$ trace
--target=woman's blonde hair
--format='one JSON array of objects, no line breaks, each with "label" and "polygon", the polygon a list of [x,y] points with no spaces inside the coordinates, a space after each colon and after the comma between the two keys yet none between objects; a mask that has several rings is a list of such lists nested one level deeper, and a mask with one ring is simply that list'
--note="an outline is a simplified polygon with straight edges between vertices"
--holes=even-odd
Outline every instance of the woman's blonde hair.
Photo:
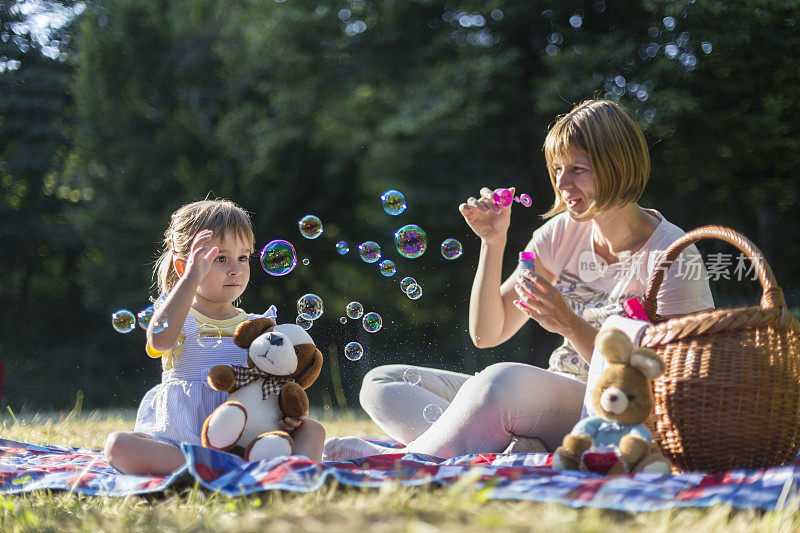
[{"label": "woman's blonde hair", "polygon": [[555,194],[554,204],[543,217],[548,218],[566,210],[566,205],[556,186],[556,175],[553,165],[555,159],[562,157],[572,148],[580,150],[588,155],[596,180],[597,193],[595,199],[585,212],[575,218],[579,220],[589,219],[596,214],[617,206],[624,206],[639,200],[647,183],[650,171],[650,160],[648,148],[642,130],[626,111],[617,103],[606,100],[588,100],[578,105],[568,113],[559,117],[550,129],[544,143],[544,149],[548,171]]},{"label": "woman's blonde hair", "polygon": [[245,242],[254,243],[254,234],[248,213],[233,202],[223,199],[198,201],[183,206],[172,214],[170,224],[164,234],[163,249],[155,264],[153,276],[158,289],[163,293],[168,293],[178,281],[179,277],[173,265],[174,258],[188,259],[194,237],[202,230],[212,230],[215,236],[221,237],[230,232]]}]

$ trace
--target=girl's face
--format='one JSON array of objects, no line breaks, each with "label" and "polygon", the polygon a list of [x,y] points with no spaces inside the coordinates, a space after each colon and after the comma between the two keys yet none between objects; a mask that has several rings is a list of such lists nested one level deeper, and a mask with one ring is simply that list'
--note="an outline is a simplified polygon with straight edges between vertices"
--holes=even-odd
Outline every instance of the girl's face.
[{"label": "girl's face", "polygon": [[250,266],[249,262],[252,251],[252,243],[243,241],[232,232],[228,232],[220,240],[216,235],[208,241],[207,246],[211,247],[215,246],[219,247],[219,253],[213,261],[211,268],[197,289],[197,295],[208,301],[215,303],[231,303],[240,297],[249,282],[250,274]]},{"label": "girl's face", "polygon": [[553,160],[553,167],[556,177],[556,188],[566,204],[567,211],[571,216],[579,214],[587,210],[589,205],[596,198],[596,179],[587,153],[571,148],[566,154]]}]

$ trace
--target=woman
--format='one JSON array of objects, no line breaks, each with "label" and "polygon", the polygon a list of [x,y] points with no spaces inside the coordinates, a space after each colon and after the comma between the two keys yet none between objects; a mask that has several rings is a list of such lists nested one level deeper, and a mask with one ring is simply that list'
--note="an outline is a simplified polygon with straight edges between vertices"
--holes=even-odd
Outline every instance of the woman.
[{"label": "woman", "polygon": [[[520,363],[495,363],[474,376],[427,368],[415,368],[421,377],[419,385],[411,386],[402,379],[408,365],[389,365],[375,368],[365,376],[360,397],[363,408],[384,431],[407,445],[407,451],[446,457],[478,452],[535,451],[554,450],[579,419],[594,338],[604,318],[619,311],[625,299],[642,296],[658,255],[684,233],[658,212],[638,205],[649,175],[650,160],[643,132],[624,109],[612,101],[596,100],[584,102],[556,121],[545,139],[544,152],[556,200],[544,217],[550,220],[534,232],[525,250],[536,252],[535,272],[519,268],[502,283],[501,270],[512,206],[497,208],[487,187],[458,208],[482,244],[469,307],[469,333],[476,347],[492,347],[508,340],[529,319],[566,339],[552,354],[548,370]],[[695,247],[688,248],[681,259],[699,264],[689,277],[675,267],[668,271],[657,297],[661,316],[677,316],[714,308],[703,265]],[[344,459],[393,451],[351,436],[326,442],[326,459]],[[432,425],[424,420],[423,409],[432,403],[444,411]]]}]

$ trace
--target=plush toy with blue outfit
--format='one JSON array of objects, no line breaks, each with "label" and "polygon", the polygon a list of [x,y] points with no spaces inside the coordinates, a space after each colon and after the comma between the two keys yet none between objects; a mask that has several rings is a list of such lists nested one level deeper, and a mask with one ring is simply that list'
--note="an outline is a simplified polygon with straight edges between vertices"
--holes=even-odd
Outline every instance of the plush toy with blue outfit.
[{"label": "plush toy with blue outfit", "polygon": [[576,424],[570,434],[566,435],[561,446],[554,452],[552,466],[554,470],[581,470],[604,474],[619,474],[632,471],[670,473],[671,466],[653,444],[652,434],[644,424],[650,415],[653,405],[653,397],[649,380],[661,375],[665,369],[664,363],[656,353],[649,349],[633,346],[629,338],[619,330],[611,329],[599,333],[596,339],[597,351],[609,361],[609,366],[600,377],[592,396],[593,404],[598,415],[585,418]]}]

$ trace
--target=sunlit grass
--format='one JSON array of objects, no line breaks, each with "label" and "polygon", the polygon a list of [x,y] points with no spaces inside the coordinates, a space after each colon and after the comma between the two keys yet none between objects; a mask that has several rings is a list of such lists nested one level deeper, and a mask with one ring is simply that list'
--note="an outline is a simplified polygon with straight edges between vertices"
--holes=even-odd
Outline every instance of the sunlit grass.
[{"label": "sunlit grass", "polygon": [[[651,531],[669,533],[680,531],[716,531],[767,532],[800,530],[800,513],[785,510],[776,512],[736,511],[724,506],[634,514],[590,509],[576,510],[564,506],[523,501],[486,501],[484,491],[477,490],[468,479],[447,489],[432,485],[411,488],[389,483],[380,489],[357,489],[330,483],[317,491],[305,494],[272,491],[242,498],[229,498],[197,487],[168,490],[156,495],[113,498],[83,496],[66,492],[44,492],[0,497],[0,531],[102,531],[106,533],[136,531],[209,531],[366,532],[401,531],[469,533],[483,531]],[[1,419],[3,437],[33,443],[100,448],[108,431],[132,429],[134,412],[126,411],[79,413],[6,414]],[[330,436],[381,434],[370,420],[349,412],[321,410],[314,415],[325,424]]]}]

